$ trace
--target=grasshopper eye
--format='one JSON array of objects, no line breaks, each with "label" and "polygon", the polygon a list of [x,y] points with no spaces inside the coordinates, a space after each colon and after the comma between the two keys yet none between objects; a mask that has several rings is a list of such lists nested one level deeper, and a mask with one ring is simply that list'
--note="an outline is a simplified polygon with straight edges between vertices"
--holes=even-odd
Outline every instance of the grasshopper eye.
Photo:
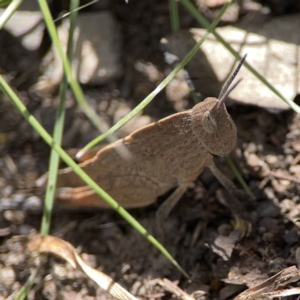
[{"label": "grasshopper eye", "polygon": [[215,119],[209,111],[207,111],[203,114],[201,122],[203,128],[207,133],[211,134],[215,133],[217,129],[217,124]]}]

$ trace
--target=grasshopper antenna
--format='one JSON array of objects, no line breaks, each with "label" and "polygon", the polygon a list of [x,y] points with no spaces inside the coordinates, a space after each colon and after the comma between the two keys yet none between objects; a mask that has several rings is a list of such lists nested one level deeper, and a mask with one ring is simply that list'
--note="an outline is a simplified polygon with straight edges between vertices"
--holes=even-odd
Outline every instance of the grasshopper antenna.
[{"label": "grasshopper antenna", "polygon": [[224,101],[227,97],[237,85],[241,82],[242,78],[237,81],[230,89],[228,89],[238,73],[246,58],[247,54],[245,54],[242,58],[234,72],[227,81],[222,89],[218,98],[219,101],[218,105],[218,109],[220,106]]}]

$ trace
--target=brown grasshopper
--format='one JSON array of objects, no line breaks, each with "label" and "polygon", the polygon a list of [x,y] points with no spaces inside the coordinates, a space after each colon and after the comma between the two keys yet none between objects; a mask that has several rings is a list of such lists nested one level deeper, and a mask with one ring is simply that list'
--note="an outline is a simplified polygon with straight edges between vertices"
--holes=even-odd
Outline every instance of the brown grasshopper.
[{"label": "brown grasshopper", "polygon": [[[233,74],[222,89],[219,98],[207,98],[189,110],[175,114],[148,125],[117,141],[99,150],[95,156],[81,164],[81,168],[124,208],[134,208],[146,206],[155,202],[158,197],[173,189],[175,190],[160,207],[157,212],[157,218],[160,223],[169,213],[185,192],[189,186],[199,175],[207,166],[224,187],[232,193],[236,190],[234,184],[222,173],[216,167],[213,160],[213,155],[224,156],[228,155],[235,147],[237,136],[235,125],[227,111],[224,102],[228,95],[237,85],[241,79],[229,88],[245,59],[245,55]],[[59,171],[57,199],[60,203],[74,207],[108,207],[107,203],[102,199],[73,172],[70,167]],[[121,156],[117,150],[125,146],[129,151],[130,157]]]}]

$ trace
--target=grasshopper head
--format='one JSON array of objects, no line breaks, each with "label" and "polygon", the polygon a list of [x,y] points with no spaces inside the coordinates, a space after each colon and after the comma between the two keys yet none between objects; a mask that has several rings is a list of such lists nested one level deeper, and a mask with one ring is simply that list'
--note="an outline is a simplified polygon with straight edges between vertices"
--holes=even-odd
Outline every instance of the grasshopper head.
[{"label": "grasshopper head", "polygon": [[236,126],[228,113],[224,102],[232,90],[239,84],[242,79],[239,80],[230,87],[232,82],[239,71],[246,57],[246,54],[240,62],[234,72],[230,77],[222,89],[219,98],[207,98],[201,103],[194,106],[192,110],[192,128],[194,133],[207,150],[212,154],[220,156],[226,156],[232,151],[236,144],[237,136]]},{"label": "grasshopper head", "polygon": [[206,98],[204,102],[198,104],[193,108],[192,113],[192,128],[194,133],[207,150],[212,154],[220,156],[226,156],[232,151],[236,144],[237,134],[236,127],[232,119],[228,113],[226,109],[225,104],[220,102],[217,98]]}]

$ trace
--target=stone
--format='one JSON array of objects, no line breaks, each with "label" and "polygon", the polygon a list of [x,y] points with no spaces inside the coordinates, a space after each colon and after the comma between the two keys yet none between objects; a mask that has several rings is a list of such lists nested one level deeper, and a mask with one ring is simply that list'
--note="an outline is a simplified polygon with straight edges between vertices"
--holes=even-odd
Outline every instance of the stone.
[{"label": "stone", "polygon": [[[16,11],[11,17],[5,25],[4,28],[6,30],[15,37],[20,37],[22,46],[29,51],[37,50],[40,45],[43,35],[43,30],[44,26],[42,21],[43,17],[41,11]],[[2,15],[5,9],[0,9],[0,15]]]},{"label": "stone", "polygon": [[[74,54],[72,62],[72,68],[76,76],[80,83],[90,85],[98,85],[106,83],[121,76],[124,71],[120,62],[121,38],[119,27],[117,22],[111,13],[106,11],[94,13],[79,13],[77,25],[75,32]],[[59,36],[65,48],[67,44],[69,25],[68,20],[64,20],[63,24],[59,29]]]},{"label": "stone", "polygon": [[[79,82],[82,84],[94,86],[105,84],[112,80],[120,77],[123,73],[123,67],[121,63],[121,35],[118,23],[110,12],[105,11],[90,13],[92,12],[78,14],[77,25],[74,34],[74,50],[72,62],[72,67],[73,73]],[[35,86],[35,91],[44,98],[57,92],[60,83],[63,77],[63,67],[60,59],[55,51],[51,50],[46,56],[43,61],[44,69],[44,74]],[[69,19],[64,19],[62,24],[58,29],[59,38],[64,49],[66,50],[69,32]]]},{"label": "stone", "polygon": [[[261,23],[251,20],[247,26],[240,24],[240,28],[231,26],[219,27],[215,31],[242,56],[246,53],[248,54],[246,61],[263,76],[283,95],[288,99],[293,100],[300,91],[299,79],[300,73],[298,66],[299,62],[298,50],[300,42],[300,36],[298,32],[300,25],[300,14],[294,14],[265,20]],[[228,77],[236,62],[234,56],[211,34],[186,67],[192,81],[197,91],[206,96],[218,96],[222,84]],[[242,67],[239,76],[244,81],[230,95],[230,100],[234,103],[253,105],[265,108],[272,112],[276,112],[288,109],[288,105],[277,96],[266,86],[255,77],[247,68]],[[189,30],[182,30],[174,33],[161,40],[164,50],[176,56],[181,60],[202,37],[206,33],[205,29],[193,28]]]}]

